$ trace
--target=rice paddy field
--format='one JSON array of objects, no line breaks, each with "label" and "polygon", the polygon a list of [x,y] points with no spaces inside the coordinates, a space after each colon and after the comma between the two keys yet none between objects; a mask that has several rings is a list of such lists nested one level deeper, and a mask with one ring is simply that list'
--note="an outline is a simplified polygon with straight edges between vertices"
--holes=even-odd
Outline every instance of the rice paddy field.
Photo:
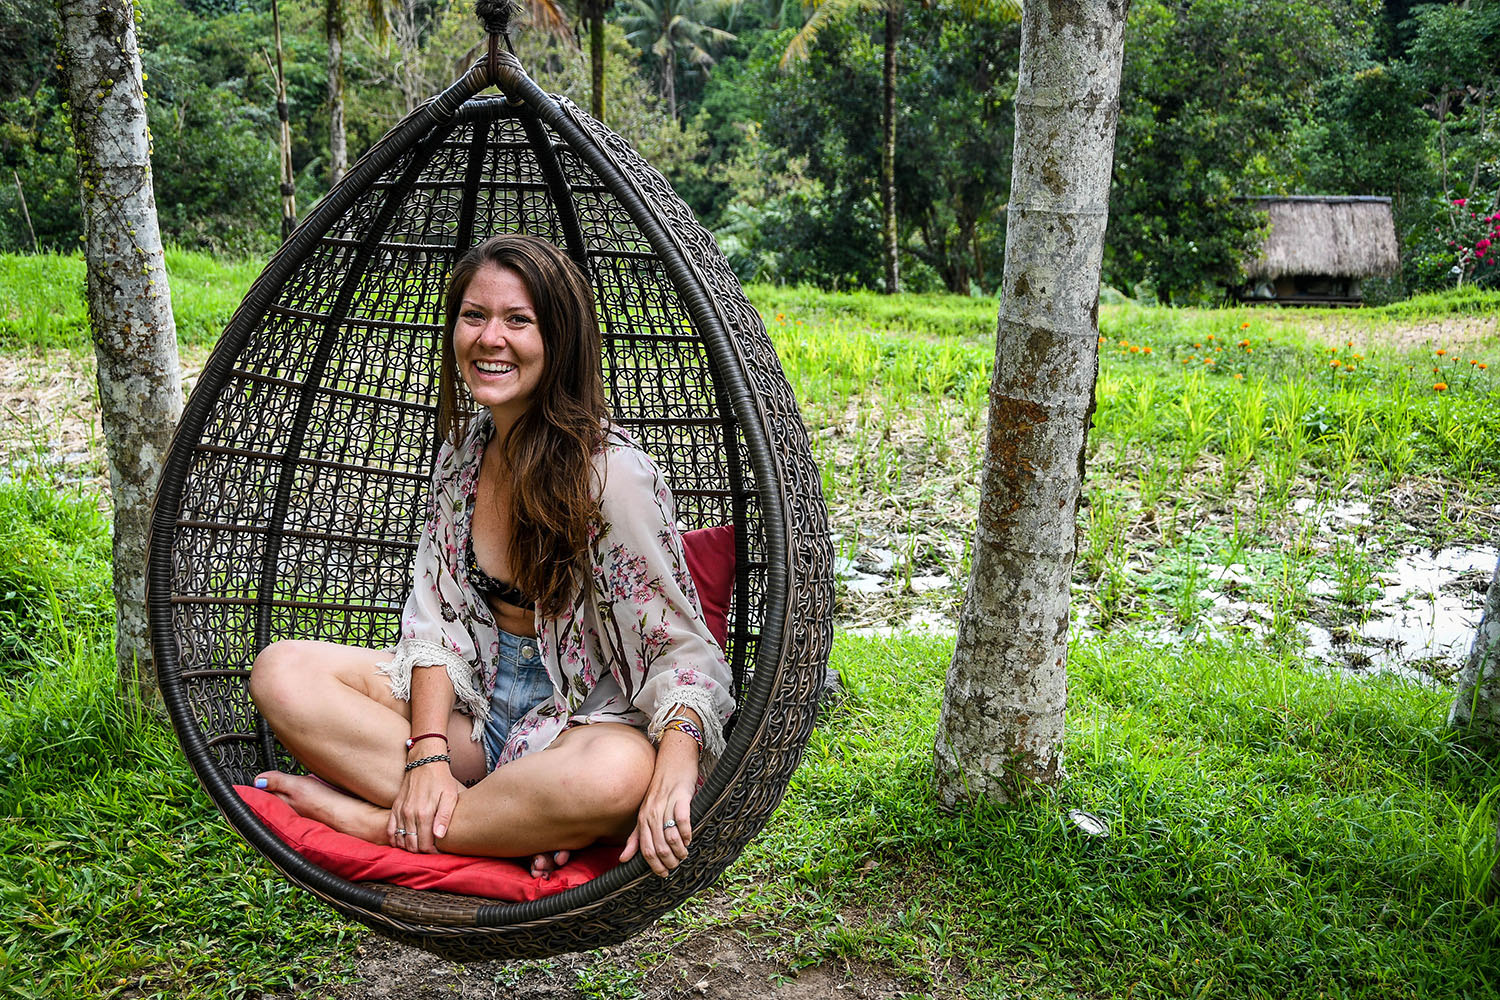
[{"label": "rice paddy field", "polygon": [[[1447,730],[1452,672],[1466,651],[1500,539],[1500,295],[1463,292],[1360,311],[1174,310],[1117,302],[1101,309],[1097,397],[1077,532],[1067,780],[1015,807],[942,814],[927,793],[932,736],[969,562],[997,304],[949,296],[839,294],[764,286],[750,289],[801,402],[829,501],[840,573],[835,661],[847,693],[823,718],[777,817],[716,888],[628,946],[541,962],[455,965],[385,945],[281,882],[216,816],[161,721],[122,710],[112,692],[107,494],[78,259],[0,257],[0,469],[0,995],[21,997],[476,996],[553,997],[781,996],[940,997],[1489,997],[1499,995],[1500,915],[1493,896],[1500,751]],[[188,381],[258,267],[174,252],[168,259]],[[1109,838],[1083,837],[1064,817],[1078,807],[1107,820]]]}]

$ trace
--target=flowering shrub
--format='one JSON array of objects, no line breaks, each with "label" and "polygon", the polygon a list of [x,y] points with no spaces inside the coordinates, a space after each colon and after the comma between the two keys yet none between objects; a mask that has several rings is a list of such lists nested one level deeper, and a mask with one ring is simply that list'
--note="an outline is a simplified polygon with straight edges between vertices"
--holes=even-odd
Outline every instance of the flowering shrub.
[{"label": "flowering shrub", "polygon": [[1446,222],[1448,255],[1451,259],[1449,270],[1455,284],[1471,283],[1482,286],[1500,285],[1500,210],[1495,210],[1500,203],[1500,192],[1484,206],[1472,199],[1456,198],[1449,203]]}]

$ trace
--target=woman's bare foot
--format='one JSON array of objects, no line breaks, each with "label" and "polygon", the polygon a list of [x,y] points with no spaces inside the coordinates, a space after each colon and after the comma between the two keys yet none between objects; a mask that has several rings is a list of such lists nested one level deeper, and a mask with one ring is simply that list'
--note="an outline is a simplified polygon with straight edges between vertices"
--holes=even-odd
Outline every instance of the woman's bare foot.
[{"label": "woman's bare foot", "polygon": [[301,816],[319,821],[337,830],[376,844],[387,844],[387,819],[389,811],[338,790],[312,775],[291,775],[278,771],[268,771],[256,776],[255,785],[277,796]]},{"label": "woman's bare foot", "polygon": [[538,854],[532,857],[530,868],[530,875],[535,878],[550,878],[551,873],[567,864],[571,857],[571,851],[561,850],[548,854]]}]

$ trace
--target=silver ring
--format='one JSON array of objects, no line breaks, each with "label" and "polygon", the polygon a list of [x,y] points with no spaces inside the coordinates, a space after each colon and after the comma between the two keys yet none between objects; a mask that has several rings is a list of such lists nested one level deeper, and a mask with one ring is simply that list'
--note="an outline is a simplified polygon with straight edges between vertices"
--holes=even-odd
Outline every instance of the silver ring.
[{"label": "silver ring", "polygon": [[396,832],[397,836],[401,836],[403,837],[408,835],[408,832],[403,828],[398,828]]},{"label": "silver ring", "polygon": [[675,819],[667,819],[663,825],[663,829],[668,829],[675,828],[677,825]]}]

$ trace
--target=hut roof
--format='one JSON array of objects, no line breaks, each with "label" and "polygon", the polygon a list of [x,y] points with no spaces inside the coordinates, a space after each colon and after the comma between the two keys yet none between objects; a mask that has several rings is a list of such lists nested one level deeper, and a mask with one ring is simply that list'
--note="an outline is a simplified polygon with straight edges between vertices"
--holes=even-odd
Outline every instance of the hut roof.
[{"label": "hut roof", "polygon": [[1269,230],[1263,242],[1261,255],[1244,263],[1246,276],[1253,279],[1272,279],[1295,274],[1356,278],[1395,274],[1400,264],[1390,198],[1362,196],[1267,196],[1247,199],[1269,214]]}]

